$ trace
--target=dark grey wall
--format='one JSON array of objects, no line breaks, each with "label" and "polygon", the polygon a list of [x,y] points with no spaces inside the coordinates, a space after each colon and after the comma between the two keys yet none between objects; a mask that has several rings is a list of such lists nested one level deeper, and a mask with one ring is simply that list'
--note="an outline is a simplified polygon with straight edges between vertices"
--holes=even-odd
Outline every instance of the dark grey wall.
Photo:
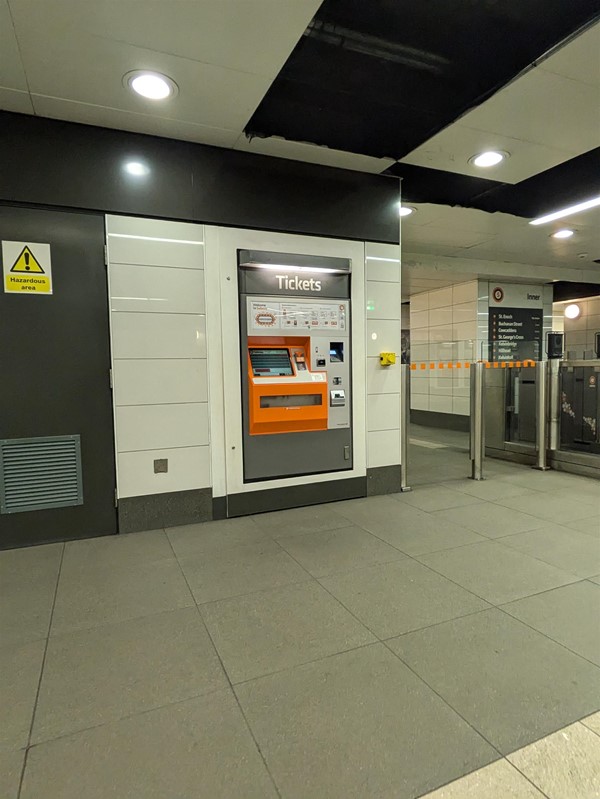
[{"label": "dark grey wall", "polygon": [[[0,111],[0,201],[36,204],[201,222],[209,224],[263,229],[362,240],[397,243],[399,234],[398,213],[399,179],[338,169],[166,139],[10,113]],[[142,178],[129,175],[122,167],[129,160],[143,161],[150,173]]]}]

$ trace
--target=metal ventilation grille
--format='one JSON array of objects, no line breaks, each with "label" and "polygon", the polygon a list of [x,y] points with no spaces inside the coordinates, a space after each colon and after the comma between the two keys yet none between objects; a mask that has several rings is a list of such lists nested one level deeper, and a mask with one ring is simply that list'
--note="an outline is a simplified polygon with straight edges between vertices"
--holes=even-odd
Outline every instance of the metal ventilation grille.
[{"label": "metal ventilation grille", "polygon": [[80,435],[71,436],[0,440],[0,510],[2,514],[78,505],[83,503],[81,467]]}]

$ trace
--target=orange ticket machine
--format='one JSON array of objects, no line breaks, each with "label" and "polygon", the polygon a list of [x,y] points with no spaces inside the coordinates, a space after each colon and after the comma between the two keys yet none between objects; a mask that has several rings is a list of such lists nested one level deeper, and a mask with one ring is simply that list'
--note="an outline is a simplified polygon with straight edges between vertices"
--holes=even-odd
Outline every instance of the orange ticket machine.
[{"label": "orange ticket machine", "polygon": [[249,435],[261,435],[326,430],[328,426],[328,397],[326,372],[312,370],[310,347],[310,338],[284,337],[273,339],[261,336],[248,337]]},{"label": "orange ticket machine", "polygon": [[[335,258],[325,259],[327,268],[311,257],[315,272],[304,261],[301,265],[282,263],[265,269],[254,262],[239,264],[243,443],[244,481],[249,482],[298,475],[328,473],[352,468],[352,396],[350,286],[349,261]],[[277,253],[277,263],[285,257]],[[260,253],[263,259],[271,253]]]}]

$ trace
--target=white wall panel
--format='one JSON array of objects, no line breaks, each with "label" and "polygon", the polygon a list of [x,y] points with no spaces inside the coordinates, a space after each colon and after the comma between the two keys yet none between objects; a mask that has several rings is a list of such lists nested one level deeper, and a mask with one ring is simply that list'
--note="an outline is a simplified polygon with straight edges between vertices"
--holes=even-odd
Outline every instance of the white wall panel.
[{"label": "white wall panel", "polygon": [[[117,454],[119,482],[118,494],[120,498],[196,489],[210,487],[210,447],[205,446],[130,452]],[[154,459],[168,459],[168,473],[154,474]]]},{"label": "white wall panel", "polygon": [[168,403],[194,403],[208,401],[207,368],[205,360],[155,360],[151,359],[141,360],[126,360],[116,360],[113,366],[115,402],[116,406],[127,405],[152,405]]},{"label": "white wall panel", "polygon": [[453,311],[452,306],[436,307],[429,310],[429,326],[431,327],[444,325],[447,326],[453,324]]},{"label": "white wall panel", "polygon": [[414,312],[425,311],[429,309],[429,292],[423,292],[421,293],[412,295],[410,298],[410,308],[411,314]]},{"label": "white wall panel", "polygon": [[454,324],[469,323],[473,322],[477,315],[477,304],[475,299],[474,301],[456,304],[452,308],[452,321]]},{"label": "white wall panel", "polygon": [[106,226],[108,234],[118,234],[130,237],[139,237],[153,239],[160,238],[172,241],[190,241],[195,243],[204,242],[204,229],[202,225],[190,223],[176,222],[139,217],[113,216],[106,216]]},{"label": "white wall panel", "polygon": [[453,301],[452,286],[429,292],[429,310],[452,305]]},{"label": "white wall panel", "polygon": [[452,301],[454,305],[458,305],[464,303],[477,301],[477,281],[469,281],[469,282],[458,284],[452,286]]},{"label": "white wall panel", "polygon": [[368,394],[378,394],[399,393],[401,389],[401,379],[400,358],[398,357],[396,364],[386,367],[382,367],[378,357],[369,357],[367,360],[367,388]]},{"label": "white wall panel", "polygon": [[429,411],[429,394],[427,393],[425,394],[411,394],[411,408],[415,410],[422,410]]},{"label": "white wall panel", "polygon": [[399,394],[381,394],[379,395],[368,395],[367,400],[367,423],[368,431],[388,430],[389,431],[399,429],[400,409],[400,398]]},{"label": "white wall panel", "polygon": [[429,311],[427,310],[418,311],[412,309],[412,302],[411,304],[411,309],[410,318],[411,330],[418,328],[425,328],[429,326]]},{"label": "white wall panel", "polygon": [[204,269],[204,246],[200,243],[193,243],[171,240],[149,239],[109,234],[108,241],[109,257],[111,264],[121,264],[140,265],[150,267],[157,266],[186,269]]},{"label": "white wall panel", "polygon": [[402,307],[402,302],[400,284],[394,284],[371,281],[367,281],[366,300],[367,318],[378,319],[391,319],[389,320],[401,319]]},{"label": "white wall panel", "polygon": [[148,450],[207,445],[209,441],[208,403],[190,403],[188,404],[148,405],[116,407],[117,440],[119,452]]},{"label": "white wall panel", "polygon": [[452,401],[452,413],[459,415],[463,415],[470,416],[470,401],[469,397],[457,397],[455,396]]},{"label": "white wall panel", "polygon": [[367,465],[371,468],[383,466],[396,465],[400,463],[400,430],[386,430],[384,431],[375,431],[367,433]]},{"label": "white wall panel", "polygon": [[374,258],[367,255],[366,264],[366,272],[367,280],[395,283],[399,283],[400,279],[400,263],[399,258],[391,258],[384,260],[378,257]]},{"label": "white wall panel", "polygon": [[401,324],[399,320],[395,321],[389,320],[367,320],[367,356],[378,356],[381,351],[389,351],[399,353],[401,350]]},{"label": "white wall panel", "polygon": [[205,314],[204,286],[204,270],[178,269],[163,267],[148,267],[137,265],[113,264],[111,261],[110,278],[111,311],[131,311],[151,313],[180,313]]},{"label": "white wall panel", "polygon": [[120,312],[112,315],[112,349],[114,359],[179,358],[206,358],[205,316],[186,314],[156,314]]},{"label": "white wall panel", "polygon": [[452,396],[435,396],[430,393],[429,400],[429,410],[433,412],[446,413],[453,413],[453,400]]}]

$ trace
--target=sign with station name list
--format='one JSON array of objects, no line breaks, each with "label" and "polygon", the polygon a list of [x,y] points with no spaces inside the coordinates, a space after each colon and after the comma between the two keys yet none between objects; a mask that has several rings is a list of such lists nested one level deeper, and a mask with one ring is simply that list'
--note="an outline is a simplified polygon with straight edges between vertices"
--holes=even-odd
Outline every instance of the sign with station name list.
[{"label": "sign with station name list", "polygon": [[522,361],[528,359],[538,361],[541,357],[543,330],[543,309],[519,308],[502,308],[489,308],[489,359],[493,361]]}]

